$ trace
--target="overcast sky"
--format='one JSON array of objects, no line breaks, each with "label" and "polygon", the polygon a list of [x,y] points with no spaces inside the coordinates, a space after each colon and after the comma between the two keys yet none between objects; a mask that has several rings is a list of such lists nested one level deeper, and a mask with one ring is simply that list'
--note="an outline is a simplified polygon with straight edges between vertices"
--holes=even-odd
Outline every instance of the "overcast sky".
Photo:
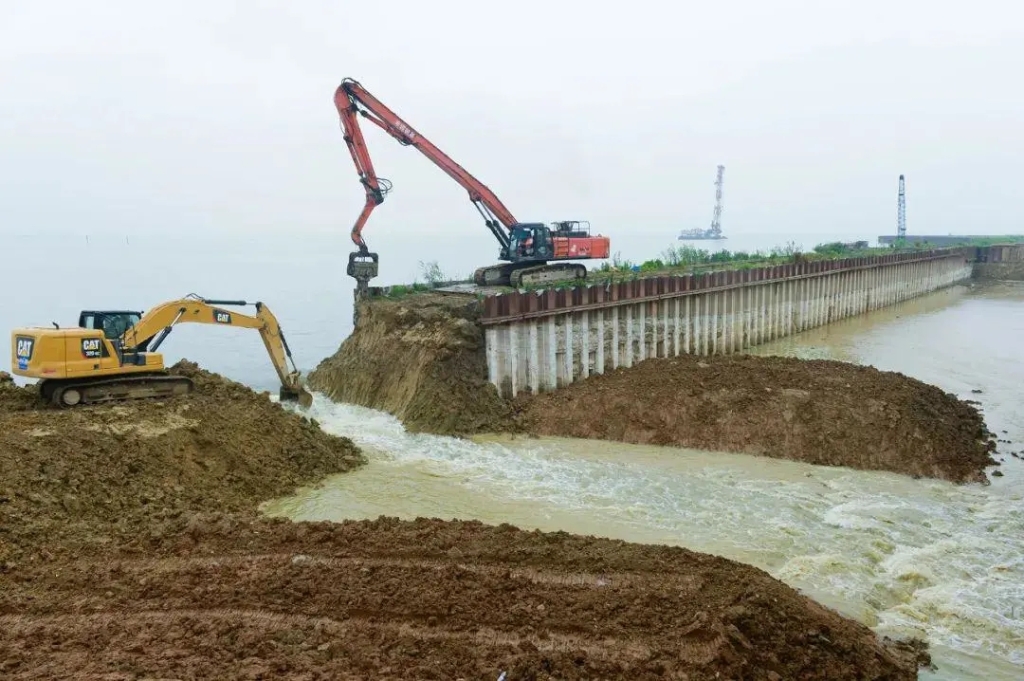
[{"label": "overcast sky", "polygon": [[[1015,2],[951,2],[743,0],[699,3],[526,0],[505,3],[460,0],[177,2],[0,0],[0,208],[5,232],[62,231],[132,233],[230,231],[337,231],[345,238],[364,198],[344,144],[331,96],[343,76],[353,77],[492,188],[520,220],[589,219],[595,228],[622,240],[632,231],[708,225],[716,164],[726,165],[726,228],[734,233],[863,229],[870,236],[894,230],[897,177],[906,173],[910,230],[919,233],[1003,233],[1024,231],[1024,6]],[[370,242],[423,230],[453,237],[483,227],[465,192],[416,151],[368,126],[366,135],[379,173],[394,182],[394,190],[365,230]]]}]

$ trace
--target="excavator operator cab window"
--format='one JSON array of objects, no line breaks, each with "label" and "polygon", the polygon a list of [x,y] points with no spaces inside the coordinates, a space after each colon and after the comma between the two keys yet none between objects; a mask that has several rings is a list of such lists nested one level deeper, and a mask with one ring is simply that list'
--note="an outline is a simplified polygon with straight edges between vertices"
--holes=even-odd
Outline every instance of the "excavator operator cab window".
[{"label": "excavator operator cab window", "polygon": [[[133,311],[86,311],[81,314],[79,326],[84,328],[102,330],[105,338],[112,340],[118,339],[130,328],[138,324],[141,319],[141,314]],[[145,350],[145,344],[143,344],[140,350]]]},{"label": "excavator operator cab window", "polygon": [[529,228],[518,226],[512,230],[510,237],[510,243],[509,250],[513,257],[518,258],[528,257],[532,253],[531,232]]}]

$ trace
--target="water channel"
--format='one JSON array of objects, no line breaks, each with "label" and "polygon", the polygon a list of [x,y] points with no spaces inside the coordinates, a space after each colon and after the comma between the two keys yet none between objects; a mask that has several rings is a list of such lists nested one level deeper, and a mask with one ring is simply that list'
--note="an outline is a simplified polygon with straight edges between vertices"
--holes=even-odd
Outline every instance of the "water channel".
[{"label": "water channel", "polygon": [[319,487],[266,504],[264,511],[298,520],[423,516],[511,523],[525,529],[560,530],[636,541],[679,545],[756,565],[814,598],[889,635],[918,635],[929,641],[938,670],[922,672],[921,679],[1024,679],[1024,459],[1024,424],[1024,284],[998,283],[957,287],[761,347],[753,352],[840,359],[905,373],[980,403],[990,428],[1003,440],[997,458],[1005,460],[991,486],[958,486],[939,481],[816,466],[750,456],[579,440],[484,437],[467,440],[407,434],[397,420],[381,412],[331,403],[319,395],[311,411],[327,431],[351,437],[366,451],[371,463],[356,472],[333,477]]}]

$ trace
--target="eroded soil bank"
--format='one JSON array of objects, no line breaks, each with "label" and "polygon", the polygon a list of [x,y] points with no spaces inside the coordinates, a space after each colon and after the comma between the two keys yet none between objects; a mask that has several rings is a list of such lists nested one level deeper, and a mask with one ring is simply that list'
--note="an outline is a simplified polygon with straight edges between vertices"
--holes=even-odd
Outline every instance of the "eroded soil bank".
[{"label": "eroded soil bank", "polygon": [[451,435],[502,432],[590,438],[756,454],[822,464],[939,478],[957,482],[988,482],[983,469],[997,463],[990,455],[995,445],[977,408],[938,388],[901,374],[843,362],[746,355],[655,359],[569,385],[555,392],[504,401],[487,379],[485,342],[476,301],[459,296],[418,295],[396,300],[375,300],[361,305],[361,320],[351,336],[311,374],[311,386],[336,400],[388,411],[403,420],[409,430]]},{"label": "eroded soil bank", "polygon": [[508,679],[658,678],[691,679],[913,679],[928,656],[922,645],[879,640],[868,628],[826,609],[755,568],[691,551],[464,522],[378,520],[340,523],[297,523],[257,516],[258,502],[363,462],[351,441],[325,434],[313,424],[243,387],[184,364],[174,370],[193,374],[200,389],[192,396],[118,406],[57,410],[37,405],[31,391],[0,382],[0,677],[7,679],[99,678],[492,679],[505,670]]},{"label": "eroded soil bank", "polygon": [[509,429],[511,411],[488,381],[483,330],[479,324],[480,306],[472,297],[435,294],[419,294],[396,300],[376,299],[371,303],[361,302],[357,326],[335,354],[325,359],[309,375],[309,386],[335,400],[389,412],[402,420],[408,430],[447,435],[460,435]]}]

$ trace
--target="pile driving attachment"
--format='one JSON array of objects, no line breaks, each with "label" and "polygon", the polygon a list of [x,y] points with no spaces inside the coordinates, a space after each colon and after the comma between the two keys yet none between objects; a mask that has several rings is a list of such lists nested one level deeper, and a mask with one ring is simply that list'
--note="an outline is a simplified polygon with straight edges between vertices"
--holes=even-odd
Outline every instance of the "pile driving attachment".
[{"label": "pile driving attachment", "polygon": [[357,283],[354,296],[353,324],[358,322],[358,305],[361,299],[367,297],[369,290],[369,281],[378,275],[378,254],[361,248],[361,250],[350,253],[347,274],[355,279]]}]

